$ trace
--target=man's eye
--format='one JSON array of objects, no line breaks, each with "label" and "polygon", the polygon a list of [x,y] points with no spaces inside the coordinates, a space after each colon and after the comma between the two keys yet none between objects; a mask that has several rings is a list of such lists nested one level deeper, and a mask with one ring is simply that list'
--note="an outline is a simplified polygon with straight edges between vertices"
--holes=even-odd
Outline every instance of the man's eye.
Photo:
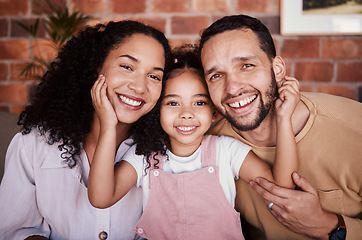
[{"label": "man's eye", "polygon": [[218,78],[222,77],[221,76],[220,74],[215,74],[210,77],[210,81],[215,80]]},{"label": "man's eye", "polygon": [[245,69],[250,68],[255,66],[252,64],[244,64],[242,68]]}]

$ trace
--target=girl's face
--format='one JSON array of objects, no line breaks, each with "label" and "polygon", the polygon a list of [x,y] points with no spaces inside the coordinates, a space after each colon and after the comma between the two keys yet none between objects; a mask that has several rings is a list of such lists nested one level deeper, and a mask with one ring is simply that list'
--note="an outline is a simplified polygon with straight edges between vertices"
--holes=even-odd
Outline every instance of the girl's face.
[{"label": "girl's face", "polygon": [[191,71],[187,71],[166,80],[165,91],[160,111],[160,121],[162,127],[169,137],[171,146],[171,151],[178,156],[189,156],[200,146],[203,136],[209,128],[214,120],[214,109],[209,96],[206,86],[203,81],[198,75]]},{"label": "girl's face", "polygon": [[107,95],[116,113],[119,122],[126,123],[133,123],[152,109],[160,96],[162,85],[162,78],[164,73],[165,59],[163,46],[157,40],[152,37],[141,34],[134,34],[110,52],[105,61],[100,72],[106,77],[107,89]]}]

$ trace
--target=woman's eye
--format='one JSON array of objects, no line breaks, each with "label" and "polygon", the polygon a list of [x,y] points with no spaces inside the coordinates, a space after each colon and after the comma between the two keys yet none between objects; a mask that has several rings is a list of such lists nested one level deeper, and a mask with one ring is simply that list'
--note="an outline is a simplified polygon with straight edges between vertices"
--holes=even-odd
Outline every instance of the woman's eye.
[{"label": "woman's eye", "polygon": [[133,70],[130,66],[126,65],[120,65],[120,67],[124,68],[124,69],[132,71]]},{"label": "woman's eye", "polygon": [[161,78],[159,76],[155,75],[149,75],[149,77],[158,81],[161,81]]}]

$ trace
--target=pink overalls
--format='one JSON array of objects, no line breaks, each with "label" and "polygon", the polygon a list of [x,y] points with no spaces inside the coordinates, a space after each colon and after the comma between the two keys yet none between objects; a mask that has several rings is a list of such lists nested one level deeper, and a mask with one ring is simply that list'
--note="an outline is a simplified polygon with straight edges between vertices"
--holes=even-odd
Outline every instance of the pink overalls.
[{"label": "pink overalls", "polygon": [[237,239],[244,239],[241,228],[239,213],[235,211],[228,201],[224,193],[219,180],[218,168],[216,166],[216,136],[207,136],[203,138],[202,147],[202,169],[192,172],[186,172],[174,174],[163,171],[163,160],[159,164],[159,169],[154,169],[152,159],[149,173],[150,181],[150,192],[149,199],[143,214],[137,224],[135,229],[136,233],[142,237],[153,240],[172,239],[183,239],[187,240],[200,239],[216,240]]}]

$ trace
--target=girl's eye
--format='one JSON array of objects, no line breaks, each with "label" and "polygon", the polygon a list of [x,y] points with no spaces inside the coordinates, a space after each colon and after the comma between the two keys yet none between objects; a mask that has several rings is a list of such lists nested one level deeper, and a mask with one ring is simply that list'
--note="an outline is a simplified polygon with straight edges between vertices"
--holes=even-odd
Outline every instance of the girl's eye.
[{"label": "girl's eye", "polygon": [[207,102],[203,101],[199,101],[194,104],[197,106],[202,106],[207,105]]},{"label": "girl's eye", "polygon": [[120,67],[125,69],[128,70],[132,71],[133,70],[130,66],[126,65],[120,65]]},{"label": "girl's eye", "polygon": [[155,75],[149,75],[149,77],[155,80],[160,81],[161,81],[161,78],[159,76]]},{"label": "girl's eye", "polygon": [[178,103],[176,102],[169,102],[165,105],[174,106],[178,106]]}]

